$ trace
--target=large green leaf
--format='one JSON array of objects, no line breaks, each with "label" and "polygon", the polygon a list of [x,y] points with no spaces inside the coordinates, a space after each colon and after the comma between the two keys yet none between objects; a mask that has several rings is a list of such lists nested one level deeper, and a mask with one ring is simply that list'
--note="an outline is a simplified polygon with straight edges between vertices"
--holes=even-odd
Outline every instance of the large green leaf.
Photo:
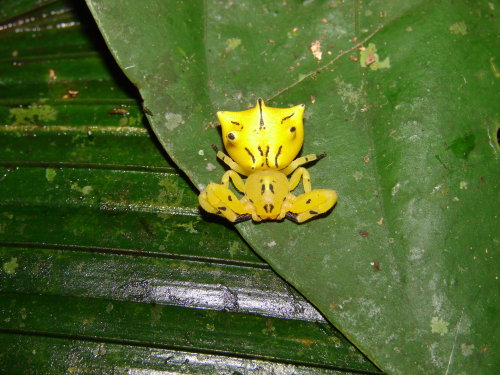
[{"label": "large green leaf", "polygon": [[[222,165],[212,171],[215,157],[209,150],[212,143],[220,144],[218,132],[213,129],[215,111],[245,109],[259,96],[269,99],[273,107],[307,102],[305,153],[326,151],[330,157],[310,168],[314,187],[333,188],[339,192],[339,204],[327,217],[298,226],[292,223],[241,224],[238,229],[252,246],[273,268],[307,297],[366,354],[389,373],[493,373],[497,337],[490,334],[498,313],[498,284],[493,253],[498,243],[495,235],[498,200],[497,83],[495,4],[477,1],[435,2],[421,0],[354,2],[228,2],[120,1],[86,0],[108,44],[123,70],[140,90],[155,133],[171,157],[200,189],[222,176]],[[307,47],[318,39],[324,51],[320,62]]]},{"label": "large green leaf", "polygon": [[378,369],[363,356],[298,293],[275,274],[242,240],[232,227],[216,221],[201,219],[195,191],[159,146],[143,115],[138,94],[111,57],[85,4],[69,0],[3,0],[0,15],[0,374],[54,374],[69,373],[104,374],[154,373],[211,374],[230,373],[335,374],[358,372],[379,373]]}]

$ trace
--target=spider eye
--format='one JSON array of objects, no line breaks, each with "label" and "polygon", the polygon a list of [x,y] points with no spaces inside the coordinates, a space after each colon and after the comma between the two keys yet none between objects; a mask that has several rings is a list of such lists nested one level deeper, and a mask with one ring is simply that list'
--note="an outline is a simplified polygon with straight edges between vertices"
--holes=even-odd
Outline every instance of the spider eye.
[{"label": "spider eye", "polygon": [[294,133],[296,130],[297,129],[293,126],[289,129],[291,133]]},{"label": "spider eye", "polygon": [[236,137],[235,133],[231,132],[230,131],[227,135],[227,137],[230,141],[234,141],[236,138]]}]

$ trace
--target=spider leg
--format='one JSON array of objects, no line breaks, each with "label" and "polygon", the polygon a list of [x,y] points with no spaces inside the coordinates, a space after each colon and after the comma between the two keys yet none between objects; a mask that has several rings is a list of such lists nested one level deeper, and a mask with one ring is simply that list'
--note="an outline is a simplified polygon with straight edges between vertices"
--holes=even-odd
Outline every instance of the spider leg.
[{"label": "spider leg", "polygon": [[306,168],[302,167],[300,167],[295,170],[290,178],[289,183],[289,190],[292,191],[297,187],[301,180],[302,180],[304,189],[304,192],[309,192],[312,190],[311,186],[311,182],[310,175]]},{"label": "spider leg", "polygon": [[245,183],[238,173],[232,170],[227,170],[224,174],[222,178],[222,185],[223,185],[227,188],[229,188],[229,181],[231,180],[236,189],[240,192],[243,193],[245,192]]},{"label": "spider leg", "polygon": [[216,156],[220,159],[234,171],[244,176],[248,176],[249,173],[246,171],[229,156],[224,153],[218,149],[215,145],[212,145],[213,150],[216,152]]},{"label": "spider leg", "polygon": [[232,222],[237,222],[247,220],[252,217],[251,213],[241,202],[231,190],[222,184],[211,183],[207,186],[206,191],[201,193],[198,198],[201,207],[208,212],[224,217]]},{"label": "spider leg", "polygon": [[293,201],[286,214],[287,219],[300,223],[306,221],[331,209],[337,201],[338,196],[336,191],[325,189],[316,189],[297,196]]},{"label": "spider leg", "polygon": [[324,153],[319,155],[315,154],[311,154],[297,158],[285,168],[280,171],[286,175],[288,175],[298,168],[298,167],[302,165],[313,161],[322,159],[322,158],[326,157],[326,153]]}]

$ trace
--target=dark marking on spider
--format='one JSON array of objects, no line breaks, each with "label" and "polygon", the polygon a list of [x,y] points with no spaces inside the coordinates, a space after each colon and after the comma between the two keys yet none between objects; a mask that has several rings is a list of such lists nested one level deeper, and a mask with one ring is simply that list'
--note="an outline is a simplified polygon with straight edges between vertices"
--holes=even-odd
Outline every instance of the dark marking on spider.
[{"label": "dark marking on spider", "polygon": [[261,195],[263,195],[266,189],[265,186],[265,184],[262,184],[261,187]]},{"label": "dark marking on spider", "polygon": [[265,160],[267,167],[271,167],[269,166],[268,157],[270,149],[269,144],[266,149]]},{"label": "dark marking on spider", "polygon": [[283,118],[282,117],[281,124],[283,124],[283,122],[289,119],[293,116],[295,112],[290,115]]},{"label": "dark marking on spider", "polygon": [[306,202],[306,204],[310,204],[311,200],[312,199],[308,199]]},{"label": "dark marking on spider", "polygon": [[231,201],[232,201],[232,197],[230,196],[228,196],[228,200]]},{"label": "dark marking on spider", "polygon": [[278,162],[278,158],[280,154],[282,149],[282,145],[280,145],[277,153],[275,157],[275,164],[276,168],[279,168]]},{"label": "dark marking on spider", "polygon": [[318,213],[318,212],[311,210],[308,212],[313,215],[319,214]]},{"label": "dark marking on spider", "polygon": [[296,129],[293,125],[290,129],[290,132],[294,133],[296,130]]},{"label": "dark marking on spider", "polygon": [[258,149],[258,150],[261,156],[264,156],[261,146],[259,144]]},{"label": "dark marking on spider", "polygon": [[248,220],[252,218],[251,214],[242,214],[238,215],[235,221],[236,222],[240,222]]},{"label": "dark marking on spider", "polygon": [[269,188],[272,193],[274,194],[274,189],[272,184],[269,184]]},{"label": "dark marking on spider", "polygon": [[240,126],[240,123],[235,121],[231,121],[232,124]]},{"label": "dark marking on spider", "polygon": [[252,160],[253,163],[255,163],[255,158],[251,151],[246,147],[245,148],[245,149],[250,156]]},{"label": "dark marking on spider", "polygon": [[225,211],[226,209],[226,207],[222,206],[217,208],[219,209],[217,210]]},{"label": "dark marking on spider", "polygon": [[264,207],[265,212],[268,213],[272,212],[273,208],[274,210],[274,205],[270,204],[265,204]]},{"label": "dark marking on spider", "polygon": [[262,105],[263,101],[260,97],[258,100],[258,101],[260,116],[259,129],[262,129],[264,127],[264,123],[262,109]]}]

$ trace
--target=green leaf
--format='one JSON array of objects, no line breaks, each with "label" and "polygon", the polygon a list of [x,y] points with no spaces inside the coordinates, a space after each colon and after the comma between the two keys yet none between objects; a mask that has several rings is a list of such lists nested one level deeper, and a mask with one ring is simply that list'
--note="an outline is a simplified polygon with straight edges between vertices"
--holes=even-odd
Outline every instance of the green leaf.
[{"label": "green leaf", "polygon": [[[496,215],[498,204],[498,115],[495,4],[475,1],[434,3],[425,1],[328,3],[302,2],[191,2],[138,1],[87,1],[115,58],[141,92],[154,131],[169,154],[199,189],[222,176],[222,166],[213,171],[209,166],[216,158],[209,153],[211,143],[221,144],[217,132],[213,128],[215,110],[243,110],[259,96],[269,99],[274,107],[308,102],[304,153],[327,152],[330,157],[310,167],[314,188],[333,188],[339,192],[339,204],[327,217],[298,226],[292,223],[241,224],[238,229],[257,252],[323,312],[327,318],[383,369],[392,374],[427,373],[494,373],[495,348],[499,341],[490,333],[498,315],[497,264],[492,253],[498,245]],[[323,49],[321,62],[307,47],[318,39]]]},{"label": "green leaf", "polygon": [[378,369],[361,354],[298,293],[275,274],[242,240],[232,227],[215,220],[203,220],[198,209],[197,193],[160,147],[143,116],[138,93],[116,65],[104,43],[85,4],[75,1],[3,0],[0,21],[0,374],[26,374],[163,372],[196,374],[221,373],[345,374],[355,372],[379,373]]}]

